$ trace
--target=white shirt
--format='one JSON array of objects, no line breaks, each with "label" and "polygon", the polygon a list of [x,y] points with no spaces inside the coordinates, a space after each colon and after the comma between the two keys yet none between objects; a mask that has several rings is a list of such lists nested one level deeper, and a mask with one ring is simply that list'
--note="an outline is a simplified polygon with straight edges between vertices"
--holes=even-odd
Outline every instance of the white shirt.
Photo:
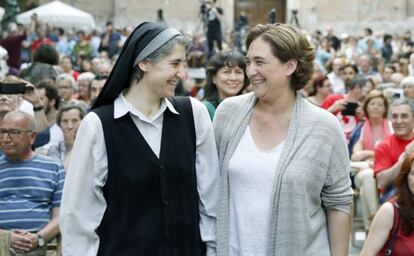
[{"label": "white shirt", "polygon": [[[75,255],[91,256],[97,254],[99,246],[99,238],[95,231],[99,227],[107,205],[103,193],[102,189],[106,182],[108,170],[107,156],[102,125],[100,119],[94,112],[90,112],[82,121],[78,131],[71,158],[66,176],[60,211],[60,226],[62,237],[62,248],[64,256]],[[197,186],[199,195],[200,225],[201,239],[206,242],[208,255],[215,255],[216,225],[216,210],[219,188],[219,169],[217,152],[212,124],[207,110],[203,104],[194,98],[190,98],[193,111],[196,136],[196,164]],[[114,118],[120,118],[126,114],[130,114],[135,124],[155,154],[159,156],[163,123],[164,111],[168,108],[172,113],[179,114],[168,100],[164,99],[161,104],[159,111],[150,119],[132,106],[122,94],[114,101]]]},{"label": "white shirt", "polygon": [[33,106],[31,103],[26,100],[22,99],[21,103],[18,108],[19,108],[19,110],[24,112],[34,117],[34,113]]},{"label": "white shirt", "polygon": [[284,141],[269,151],[262,151],[258,149],[254,142],[248,125],[229,163],[229,234],[229,256],[265,256],[266,254],[269,217],[273,185],[277,166],[284,143]]},{"label": "white shirt", "polygon": [[345,86],[344,82],[340,76],[338,76],[333,72],[332,72],[327,75],[327,76],[332,86],[332,89],[334,93],[345,94],[346,92]]}]

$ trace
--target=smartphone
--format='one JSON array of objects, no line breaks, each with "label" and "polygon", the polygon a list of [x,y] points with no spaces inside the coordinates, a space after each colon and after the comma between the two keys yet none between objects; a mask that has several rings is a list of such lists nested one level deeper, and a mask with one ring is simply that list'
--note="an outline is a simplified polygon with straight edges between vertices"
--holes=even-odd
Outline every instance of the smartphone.
[{"label": "smartphone", "polygon": [[0,82],[0,94],[23,94],[25,93],[27,88],[25,83],[21,82],[17,82],[9,83]]},{"label": "smartphone", "polygon": [[345,115],[352,116],[356,114],[356,110],[358,107],[359,106],[358,103],[354,102],[347,102],[345,106],[345,109],[342,110],[342,115]]}]

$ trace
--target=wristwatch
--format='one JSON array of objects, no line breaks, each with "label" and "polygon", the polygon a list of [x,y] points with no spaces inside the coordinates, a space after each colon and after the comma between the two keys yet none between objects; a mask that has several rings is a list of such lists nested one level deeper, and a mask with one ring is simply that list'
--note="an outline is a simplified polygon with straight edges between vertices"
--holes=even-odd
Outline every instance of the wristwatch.
[{"label": "wristwatch", "polygon": [[41,105],[39,106],[33,106],[33,111],[36,112],[43,110],[45,108]]},{"label": "wristwatch", "polygon": [[43,238],[40,234],[37,234],[38,242],[38,247],[40,247],[44,246],[45,242]]}]

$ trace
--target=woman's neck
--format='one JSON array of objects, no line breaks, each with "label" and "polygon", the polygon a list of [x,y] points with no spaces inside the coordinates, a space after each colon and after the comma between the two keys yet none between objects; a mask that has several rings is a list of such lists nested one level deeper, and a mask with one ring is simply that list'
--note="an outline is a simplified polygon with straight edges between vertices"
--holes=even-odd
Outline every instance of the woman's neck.
[{"label": "woman's neck", "polygon": [[266,112],[269,114],[276,115],[282,115],[288,113],[290,114],[293,107],[295,103],[296,97],[296,92],[292,92],[287,95],[285,94],[281,94],[277,96],[276,96],[269,100],[263,99],[259,99],[256,104],[256,109]]},{"label": "woman's neck", "polygon": [[319,106],[322,105],[323,102],[327,96],[320,93],[317,93],[314,97],[315,101],[317,102]]},{"label": "woman's neck", "polygon": [[131,85],[127,92],[124,95],[126,100],[136,109],[143,113],[147,117],[149,118],[155,114],[159,110],[161,102],[161,98],[157,96],[151,91],[150,91],[148,86],[146,86],[142,83],[131,83]]},{"label": "woman's neck", "polygon": [[377,117],[373,118],[369,118],[370,121],[372,126],[380,126],[382,124],[383,118],[381,117]]}]

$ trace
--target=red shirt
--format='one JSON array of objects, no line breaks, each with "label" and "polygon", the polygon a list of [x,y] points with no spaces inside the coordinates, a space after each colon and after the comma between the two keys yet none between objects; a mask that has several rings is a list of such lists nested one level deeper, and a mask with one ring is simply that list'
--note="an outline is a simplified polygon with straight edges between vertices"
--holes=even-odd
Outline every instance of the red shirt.
[{"label": "red shirt", "polygon": [[8,52],[9,58],[7,61],[8,66],[13,67],[19,69],[21,64],[21,58],[22,42],[27,39],[25,34],[21,35],[20,35],[12,37],[8,37],[4,39],[0,40],[0,45],[2,45]]},{"label": "red shirt", "polygon": [[[341,110],[339,110],[333,113],[338,119],[339,120],[347,139],[349,139],[351,133],[357,126],[359,121],[357,115],[352,116],[342,115]],[[344,99],[344,96],[341,94],[334,94],[332,95],[327,96],[327,97],[320,106],[325,109],[329,109],[335,102],[339,100]]]},{"label": "red shirt", "polygon": [[[394,212],[394,217],[393,226],[389,234],[388,238],[386,242],[381,250],[378,255],[383,256],[389,247],[393,233],[394,233],[397,227],[398,221],[400,221],[399,229],[398,229],[396,238],[394,241],[394,245],[392,249],[392,255],[402,255],[400,256],[409,255],[414,255],[414,232],[413,232],[409,235],[405,235],[402,230],[401,223],[401,219],[398,220],[398,215],[399,213],[395,202],[391,204],[393,204]],[[392,200],[389,201],[392,202]]]},{"label": "red shirt", "polygon": [[50,39],[46,37],[45,38],[36,40],[32,42],[30,49],[33,52],[37,50],[41,44],[52,45],[53,45],[53,41]]},{"label": "red shirt", "polygon": [[399,138],[392,134],[381,141],[375,149],[374,158],[374,177],[378,173],[393,166],[398,160],[400,156],[404,151],[406,146],[412,141],[414,140],[414,138],[409,140],[404,140]]}]

